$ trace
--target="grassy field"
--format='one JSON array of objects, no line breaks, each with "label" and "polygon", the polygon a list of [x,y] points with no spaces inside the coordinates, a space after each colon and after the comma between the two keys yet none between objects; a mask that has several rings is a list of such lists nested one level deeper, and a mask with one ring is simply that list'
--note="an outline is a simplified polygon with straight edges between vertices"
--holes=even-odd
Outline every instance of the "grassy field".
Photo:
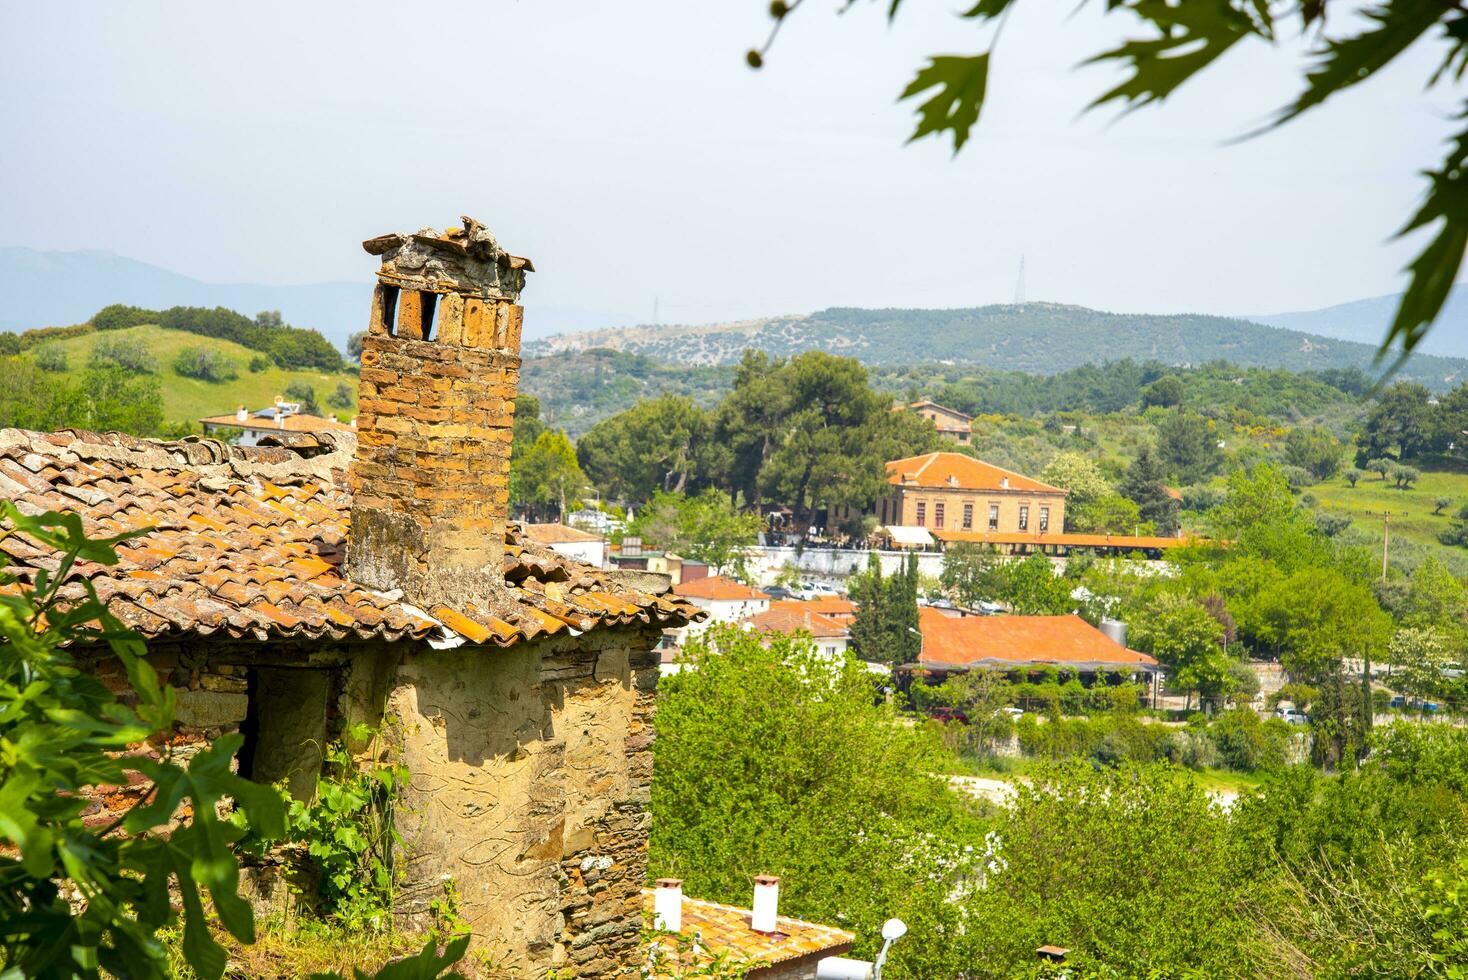
[{"label": "grassy field", "polygon": [[[356,413],[356,371],[332,375],[314,370],[288,370],[272,365],[258,372],[250,372],[249,363],[259,353],[229,341],[148,325],[98,333],[53,342],[67,353],[67,370],[57,375],[73,382],[85,369],[92,349],[100,338],[129,338],[142,342],[158,361],[165,419],[170,422],[195,422],[202,417],[231,414],[242,404],[253,410],[268,406],[295,380],[312,386],[322,412],[333,412],[346,421]],[[240,375],[232,381],[213,383],[176,374],[171,365],[182,349],[198,346],[220,352],[234,360]],[[331,408],[325,400],[343,380],[351,391],[351,406],[346,409]]]},{"label": "grassy field", "polygon": [[[1420,466],[1422,473],[1420,481],[1407,490],[1396,489],[1390,479],[1382,480],[1374,473],[1368,474],[1352,489],[1342,475],[1306,489],[1325,511],[1351,517],[1354,525],[1377,535],[1381,533],[1384,514],[1390,513],[1391,536],[1440,547],[1437,535],[1447,527],[1458,509],[1468,503],[1468,474],[1459,460],[1435,459]],[[1452,502],[1439,514],[1433,514],[1437,498],[1448,498]]]}]

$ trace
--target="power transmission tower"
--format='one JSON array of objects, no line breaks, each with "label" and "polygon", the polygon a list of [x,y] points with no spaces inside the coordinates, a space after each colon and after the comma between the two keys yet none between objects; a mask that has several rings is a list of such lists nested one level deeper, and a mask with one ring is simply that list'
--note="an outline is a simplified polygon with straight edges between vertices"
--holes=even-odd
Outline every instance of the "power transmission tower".
[{"label": "power transmission tower", "polygon": [[1018,275],[1015,289],[1014,302],[1015,305],[1022,305],[1026,303],[1025,284],[1025,260],[1023,255],[1020,260]]}]

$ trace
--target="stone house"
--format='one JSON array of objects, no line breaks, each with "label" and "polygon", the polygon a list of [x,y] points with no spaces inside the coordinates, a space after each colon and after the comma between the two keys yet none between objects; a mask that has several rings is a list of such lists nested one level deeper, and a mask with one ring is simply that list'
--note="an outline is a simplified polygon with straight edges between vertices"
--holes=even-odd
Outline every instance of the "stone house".
[{"label": "stone house", "polygon": [[[179,690],[176,733],[135,751],[188,753],[225,732],[242,732],[241,772],[257,780],[286,779],[297,797],[309,796],[321,764],[318,746],[360,721],[379,727],[412,776],[398,810],[403,881],[397,910],[409,924],[422,923],[451,875],[477,945],[514,976],[544,978],[553,968],[578,977],[635,976],[639,965],[658,638],[699,614],[659,576],[595,570],[529,540],[507,520],[509,461],[522,310],[516,302],[530,263],[503,252],[483,228],[466,218],[463,228],[374,238],[365,247],[382,260],[363,349],[357,432],[282,433],[272,444],[244,448],[198,437],[167,443],[111,434],[0,430],[0,493],[26,511],[67,510],[79,513],[93,537],[146,528],[147,534],[119,545],[116,567],[77,566],[71,578],[87,578],[120,619],[146,637],[153,663]],[[19,535],[0,536],[0,569],[26,582],[53,558]],[[129,785],[92,800],[90,819],[100,824],[147,788]],[[97,658],[90,667],[122,688],[111,662]]]},{"label": "stone house", "polygon": [[925,399],[897,408],[912,412],[931,421],[941,436],[960,445],[969,445],[972,440],[972,416]]},{"label": "stone house", "polygon": [[[889,490],[867,510],[882,526],[961,531],[1001,532],[1039,535],[1063,530],[1067,491],[957,452],[935,452],[886,463]],[[855,510],[840,506],[831,508],[833,522],[854,516]]]}]

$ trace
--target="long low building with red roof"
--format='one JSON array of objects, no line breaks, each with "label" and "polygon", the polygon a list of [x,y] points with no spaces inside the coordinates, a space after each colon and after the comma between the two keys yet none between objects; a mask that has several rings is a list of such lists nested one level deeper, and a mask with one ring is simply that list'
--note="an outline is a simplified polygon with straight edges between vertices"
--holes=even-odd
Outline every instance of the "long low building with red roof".
[{"label": "long low building with red roof", "polygon": [[1124,647],[1076,615],[1046,616],[951,616],[931,606],[920,609],[921,652],[917,666],[933,671],[945,672],[984,668],[1016,670],[1046,667],[1069,668],[1079,674],[1100,672],[1126,675],[1157,672],[1159,663],[1149,655]]},{"label": "long low building with red roof", "polygon": [[962,543],[989,546],[1001,554],[1012,555],[1043,554],[1061,557],[1076,549],[1107,555],[1125,555],[1139,552],[1151,556],[1159,556],[1162,552],[1194,543],[1196,538],[1139,535],[1051,532],[1046,534],[1010,532],[979,532],[955,530],[936,530],[931,533],[945,548]]}]

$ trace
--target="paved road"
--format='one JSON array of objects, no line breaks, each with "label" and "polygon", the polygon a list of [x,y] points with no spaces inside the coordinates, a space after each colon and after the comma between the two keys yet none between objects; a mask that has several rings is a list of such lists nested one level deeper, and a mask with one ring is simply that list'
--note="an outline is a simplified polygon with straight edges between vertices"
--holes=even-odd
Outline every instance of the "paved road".
[{"label": "paved road", "polygon": [[[1029,781],[1023,777],[1014,777],[1008,780],[999,778],[954,775],[947,777],[950,786],[978,798],[1001,804],[1008,804],[1016,792],[1015,784]],[[1225,809],[1229,809],[1237,799],[1237,792],[1230,790],[1209,790],[1208,795]]]}]

